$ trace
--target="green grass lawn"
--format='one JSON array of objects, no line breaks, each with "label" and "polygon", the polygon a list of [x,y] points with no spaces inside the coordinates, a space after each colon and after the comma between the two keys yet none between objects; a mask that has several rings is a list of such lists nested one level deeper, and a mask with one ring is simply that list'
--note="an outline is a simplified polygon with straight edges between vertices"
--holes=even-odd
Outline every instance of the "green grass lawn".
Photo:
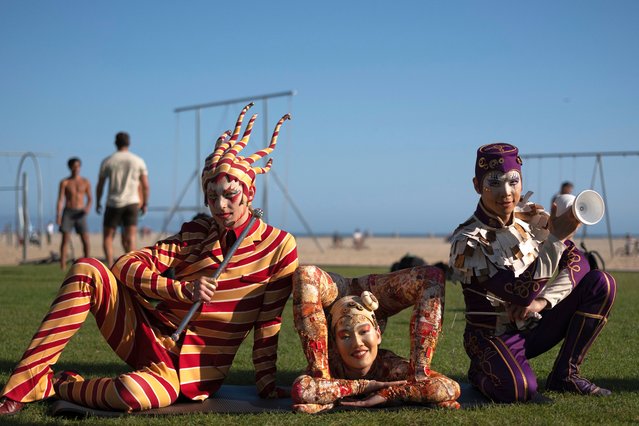
[{"label": "green grass lawn", "polygon": [[[613,390],[613,396],[608,398],[586,397],[545,392],[555,402],[545,405],[489,405],[455,412],[406,408],[390,411],[371,410],[352,412],[340,412],[311,416],[288,413],[269,413],[250,415],[204,414],[182,416],[143,418],[127,416],[122,418],[77,420],[55,418],[47,415],[47,402],[29,404],[18,416],[0,419],[0,424],[75,424],[82,421],[86,424],[176,424],[303,424],[307,425],[346,424],[479,424],[639,424],[639,372],[636,366],[639,338],[636,322],[639,303],[639,273],[613,273],[618,283],[617,301],[608,324],[591,350],[582,369],[583,374],[600,385]],[[39,266],[0,267],[0,320],[2,343],[0,347],[0,384],[4,385],[11,370],[21,355],[55,294],[63,276],[56,264]],[[55,369],[76,369],[87,377],[112,376],[127,371],[126,365],[113,354],[101,337],[91,316],[63,353]],[[463,318],[463,302],[459,285],[448,285],[447,290],[444,330],[434,359],[433,368],[459,381],[464,381],[468,362],[462,346]],[[278,382],[288,386],[306,365],[293,325],[290,301],[284,312],[284,323],[280,339],[278,366]],[[392,318],[384,335],[382,346],[404,356],[408,355],[408,325],[410,312],[408,310]],[[253,384],[250,337],[240,349],[226,384]],[[558,347],[533,360],[532,364],[542,386],[552,366]],[[352,276],[385,271],[381,269],[363,268],[327,267],[328,270]]]}]

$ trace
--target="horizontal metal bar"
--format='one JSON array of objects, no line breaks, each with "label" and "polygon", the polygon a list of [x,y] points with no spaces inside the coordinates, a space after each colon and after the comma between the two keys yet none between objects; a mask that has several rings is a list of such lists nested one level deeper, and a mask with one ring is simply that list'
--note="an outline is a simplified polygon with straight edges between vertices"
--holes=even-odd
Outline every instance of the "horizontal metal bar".
[{"label": "horizontal metal bar", "polygon": [[32,154],[36,156],[37,157],[45,157],[49,158],[53,157],[53,155],[49,153],[39,152],[33,152],[28,151],[24,152],[0,152],[0,158],[1,156],[12,157],[17,157],[22,156],[26,154]]},{"label": "horizontal metal bar", "polygon": [[298,93],[294,90],[288,90],[290,91],[279,92],[255,96],[245,97],[213,102],[181,107],[175,108],[174,111],[176,113],[193,110],[201,109],[218,106],[238,103],[242,102],[246,102],[271,98],[286,96],[293,96]]},{"label": "horizontal metal bar", "polygon": [[175,208],[167,206],[155,206],[153,207],[148,207],[147,211],[152,212],[162,212],[174,210],[175,212],[190,211],[197,211],[203,208],[204,207],[191,207],[187,206],[183,207],[179,207]]},{"label": "horizontal metal bar", "polygon": [[570,153],[552,153],[530,154],[525,154],[521,155],[522,160],[523,159],[555,158],[570,157],[593,157],[616,156],[630,156],[639,155],[639,151],[613,151],[609,152],[584,152],[580,153],[576,152]]}]

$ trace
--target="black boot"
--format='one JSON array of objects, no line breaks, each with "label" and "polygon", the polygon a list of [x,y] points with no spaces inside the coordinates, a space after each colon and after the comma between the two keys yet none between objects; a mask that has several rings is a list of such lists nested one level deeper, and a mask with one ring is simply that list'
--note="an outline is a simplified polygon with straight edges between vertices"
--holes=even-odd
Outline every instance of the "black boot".
[{"label": "black boot", "polygon": [[546,389],[561,392],[572,392],[580,394],[603,396],[610,396],[612,391],[600,387],[579,375],[579,368],[583,361],[589,348],[601,331],[608,318],[598,315],[578,312],[573,315],[567,333],[559,354],[546,383]]}]

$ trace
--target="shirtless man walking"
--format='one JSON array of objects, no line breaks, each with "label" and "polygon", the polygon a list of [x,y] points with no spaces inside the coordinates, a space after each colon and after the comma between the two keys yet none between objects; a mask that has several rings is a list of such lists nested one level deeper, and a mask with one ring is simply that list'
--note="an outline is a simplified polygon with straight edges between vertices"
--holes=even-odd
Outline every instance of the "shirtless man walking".
[{"label": "shirtless man walking", "polygon": [[92,204],[91,187],[90,182],[85,178],[80,176],[81,162],[79,158],[73,157],[68,160],[68,166],[72,174],[60,182],[57,204],[57,208],[56,221],[62,234],[62,239],[60,249],[60,256],[61,268],[65,270],[67,258],[67,247],[69,243],[71,230],[75,229],[82,241],[84,257],[88,257],[90,246],[86,218]]}]

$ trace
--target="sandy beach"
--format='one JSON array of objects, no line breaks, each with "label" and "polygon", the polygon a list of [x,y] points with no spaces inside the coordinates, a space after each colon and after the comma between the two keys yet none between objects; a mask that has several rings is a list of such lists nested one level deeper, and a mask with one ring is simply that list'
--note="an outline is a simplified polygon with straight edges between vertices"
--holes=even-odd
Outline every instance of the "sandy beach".
[{"label": "sandy beach", "polygon": [[[440,261],[448,263],[449,244],[443,238],[429,237],[403,237],[373,237],[366,239],[363,248],[356,250],[351,239],[345,238],[340,247],[334,247],[330,237],[321,237],[316,240],[309,237],[297,237],[300,262],[304,264],[337,265],[388,266],[397,261],[406,254],[416,255],[424,259],[427,263],[432,264]],[[585,242],[589,250],[597,250],[602,256],[608,270],[628,270],[639,271],[639,256],[611,256],[608,238],[588,238]],[[46,260],[59,253],[60,235],[55,234],[50,245],[45,241],[41,246],[30,244],[27,248],[26,260],[30,263]],[[15,238],[10,243],[4,234],[0,243],[0,265],[19,265],[23,260],[22,246],[16,245]],[[103,258],[101,234],[91,234],[91,256]],[[69,258],[81,257],[82,253],[80,239],[74,234],[72,240],[73,246]],[[158,236],[154,233],[138,241],[141,246],[153,244]],[[116,257],[123,254],[118,236],[114,245],[114,253]],[[624,239],[613,239],[613,252],[623,247]]]}]

